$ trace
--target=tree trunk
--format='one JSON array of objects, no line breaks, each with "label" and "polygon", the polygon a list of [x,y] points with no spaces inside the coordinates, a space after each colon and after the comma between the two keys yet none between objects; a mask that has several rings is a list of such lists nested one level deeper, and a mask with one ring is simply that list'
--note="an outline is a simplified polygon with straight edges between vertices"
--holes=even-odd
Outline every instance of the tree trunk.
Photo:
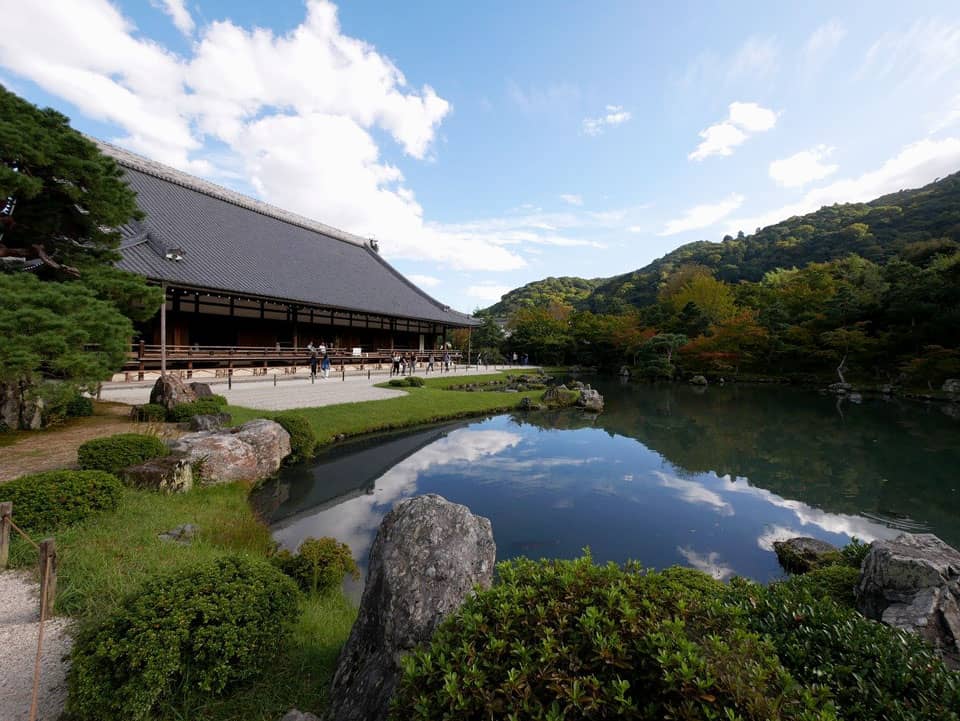
[{"label": "tree trunk", "polygon": [[847,358],[847,354],[844,355],[839,365],[836,370],[837,373],[840,379],[840,382],[845,384],[846,382],[843,372],[845,368],[845,362]]}]

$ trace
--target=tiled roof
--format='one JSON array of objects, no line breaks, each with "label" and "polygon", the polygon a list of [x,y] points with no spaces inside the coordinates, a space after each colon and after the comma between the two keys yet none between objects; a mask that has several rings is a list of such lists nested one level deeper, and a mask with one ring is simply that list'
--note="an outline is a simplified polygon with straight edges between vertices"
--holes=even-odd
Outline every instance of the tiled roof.
[{"label": "tiled roof", "polygon": [[[118,161],[146,216],[143,221],[132,221],[121,228],[120,267],[155,280],[201,289],[217,290],[319,306],[425,320],[456,326],[480,325],[473,317],[453,310],[429,296],[387,263],[371,246],[370,241],[248,197],[97,140],[102,151]],[[169,259],[167,255],[182,255],[182,260]]]}]

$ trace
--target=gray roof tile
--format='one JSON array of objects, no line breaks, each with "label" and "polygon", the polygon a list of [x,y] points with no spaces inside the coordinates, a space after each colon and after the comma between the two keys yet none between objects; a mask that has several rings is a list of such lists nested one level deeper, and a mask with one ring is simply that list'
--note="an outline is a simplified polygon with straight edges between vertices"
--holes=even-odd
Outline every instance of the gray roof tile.
[{"label": "gray roof tile", "polygon": [[[414,285],[378,255],[366,240],[263,203],[104,143],[98,145],[120,164],[146,218],[121,226],[120,267],[158,281],[328,307],[419,319],[459,326],[480,325],[473,317],[448,308]],[[182,248],[183,261],[167,260],[163,249]]]}]

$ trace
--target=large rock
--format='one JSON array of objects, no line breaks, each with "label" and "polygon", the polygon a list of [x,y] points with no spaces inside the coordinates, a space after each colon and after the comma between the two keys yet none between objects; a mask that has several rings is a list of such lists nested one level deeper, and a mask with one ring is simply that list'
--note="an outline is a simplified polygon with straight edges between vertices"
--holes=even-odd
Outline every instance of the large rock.
[{"label": "large rock", "polygon": [[810,537],[795,537],[784,541],[774,541],[773,546],[781,567],[791,573],[801,574],[820,566],[832,556],[835,558],[838,551],[836,547],[825,541]]},{"label": "large rock", "polygon": [[221,412],[214,414],[203,414],[192,416],[189,422],[190,430],[195,431],[217,431],[229,426],[232,421],[232,417],[229,413]]},{"label": "large rock", "polygon": [[579,392],[580,394],[576,402],[578,406],[588,411],[598,413],[602,411],[604,407],[604,401],[603,396],[596,390],[588,386]]},{"label": "large rock", "polygon": [[944,381],[941,390],[952,395],[960,395],[960,379],[948,379]]},{"label": "large rock", "polygon": [[14,382],[12,383],[0,383],[0,429],[5,428],[12,430],[37,430],[42,427],[44,402],[41,398],[37,397],[32,386]]},{"label": "large rock", "polygon": [[694,375],[690,380],[690,384],[698,386],[707,386],[708,382],[704,375]]},{"label": "large rock", "polygon": [[170,374],[163,374],[157,380],[150,393],[150,403],[162,405],[168,410],[179,404],[196,401],[197,394],[178,377]]},{"label": "large rock", "polygon": [[883,540],[875,541],[863,564],[860,579],[855,590],[858,608],[865,616],[920,635],[955,661],[960,657],[960,553],[932,534],[905,534],[891,541]]},{"label": "large rock", "polygon": [[388,705],[400,673],[400,658],[418,645],[429,640],[440,622],[459,607],[477,585],[487,587],[491,584],[496,553],[490,520],[473,515],[465,506],[451,503],[437,495],[425,495],[399,503],[383,520],[370,553],[368,574],[357,620],[341,653],[332,684],[329,707],[325,718],[329,721],[379,721],[387,718]]},{"label": "large rock", "polygon": [[171,493],[185,492],[192,489],[194,480],[192,466],[190,459],[177,453],[149,460],[144,463],[124,469],[121,474],[125,482],[134,487],[149,490]]},{"label": "large rock", "polygon": [[209,384],[201,382],[190,382],[189,387],[194,393],[197,398],[209,397],[214,395],[212,390]]},{"label": "large rock", "polygon": [[239,481],[257,481],[267,478],[278,471],[283,460],[291,451],[289,434],[276,422],[257,418],[237,428],[220,431],[203,431],[185,435],[171,443],[172,450],[184,455],[199,468],[200,480],[206,484]]}]

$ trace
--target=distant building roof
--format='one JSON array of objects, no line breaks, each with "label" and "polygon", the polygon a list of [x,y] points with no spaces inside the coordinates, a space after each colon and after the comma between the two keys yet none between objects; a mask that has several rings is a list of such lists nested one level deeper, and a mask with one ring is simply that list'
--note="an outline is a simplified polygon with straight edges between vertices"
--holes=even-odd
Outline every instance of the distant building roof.
[{"label": "distant building roof", "polygon": [[201,289],[217,290],[296,303],[430,321],[455,326],[479,326],[478,320],[445,306],[414,285],[380,256],[370,241],[235,192],[97,140],[102,151],[119,162],[145,216],[143,220],[123,225],[119,267],[154,280]]}]

